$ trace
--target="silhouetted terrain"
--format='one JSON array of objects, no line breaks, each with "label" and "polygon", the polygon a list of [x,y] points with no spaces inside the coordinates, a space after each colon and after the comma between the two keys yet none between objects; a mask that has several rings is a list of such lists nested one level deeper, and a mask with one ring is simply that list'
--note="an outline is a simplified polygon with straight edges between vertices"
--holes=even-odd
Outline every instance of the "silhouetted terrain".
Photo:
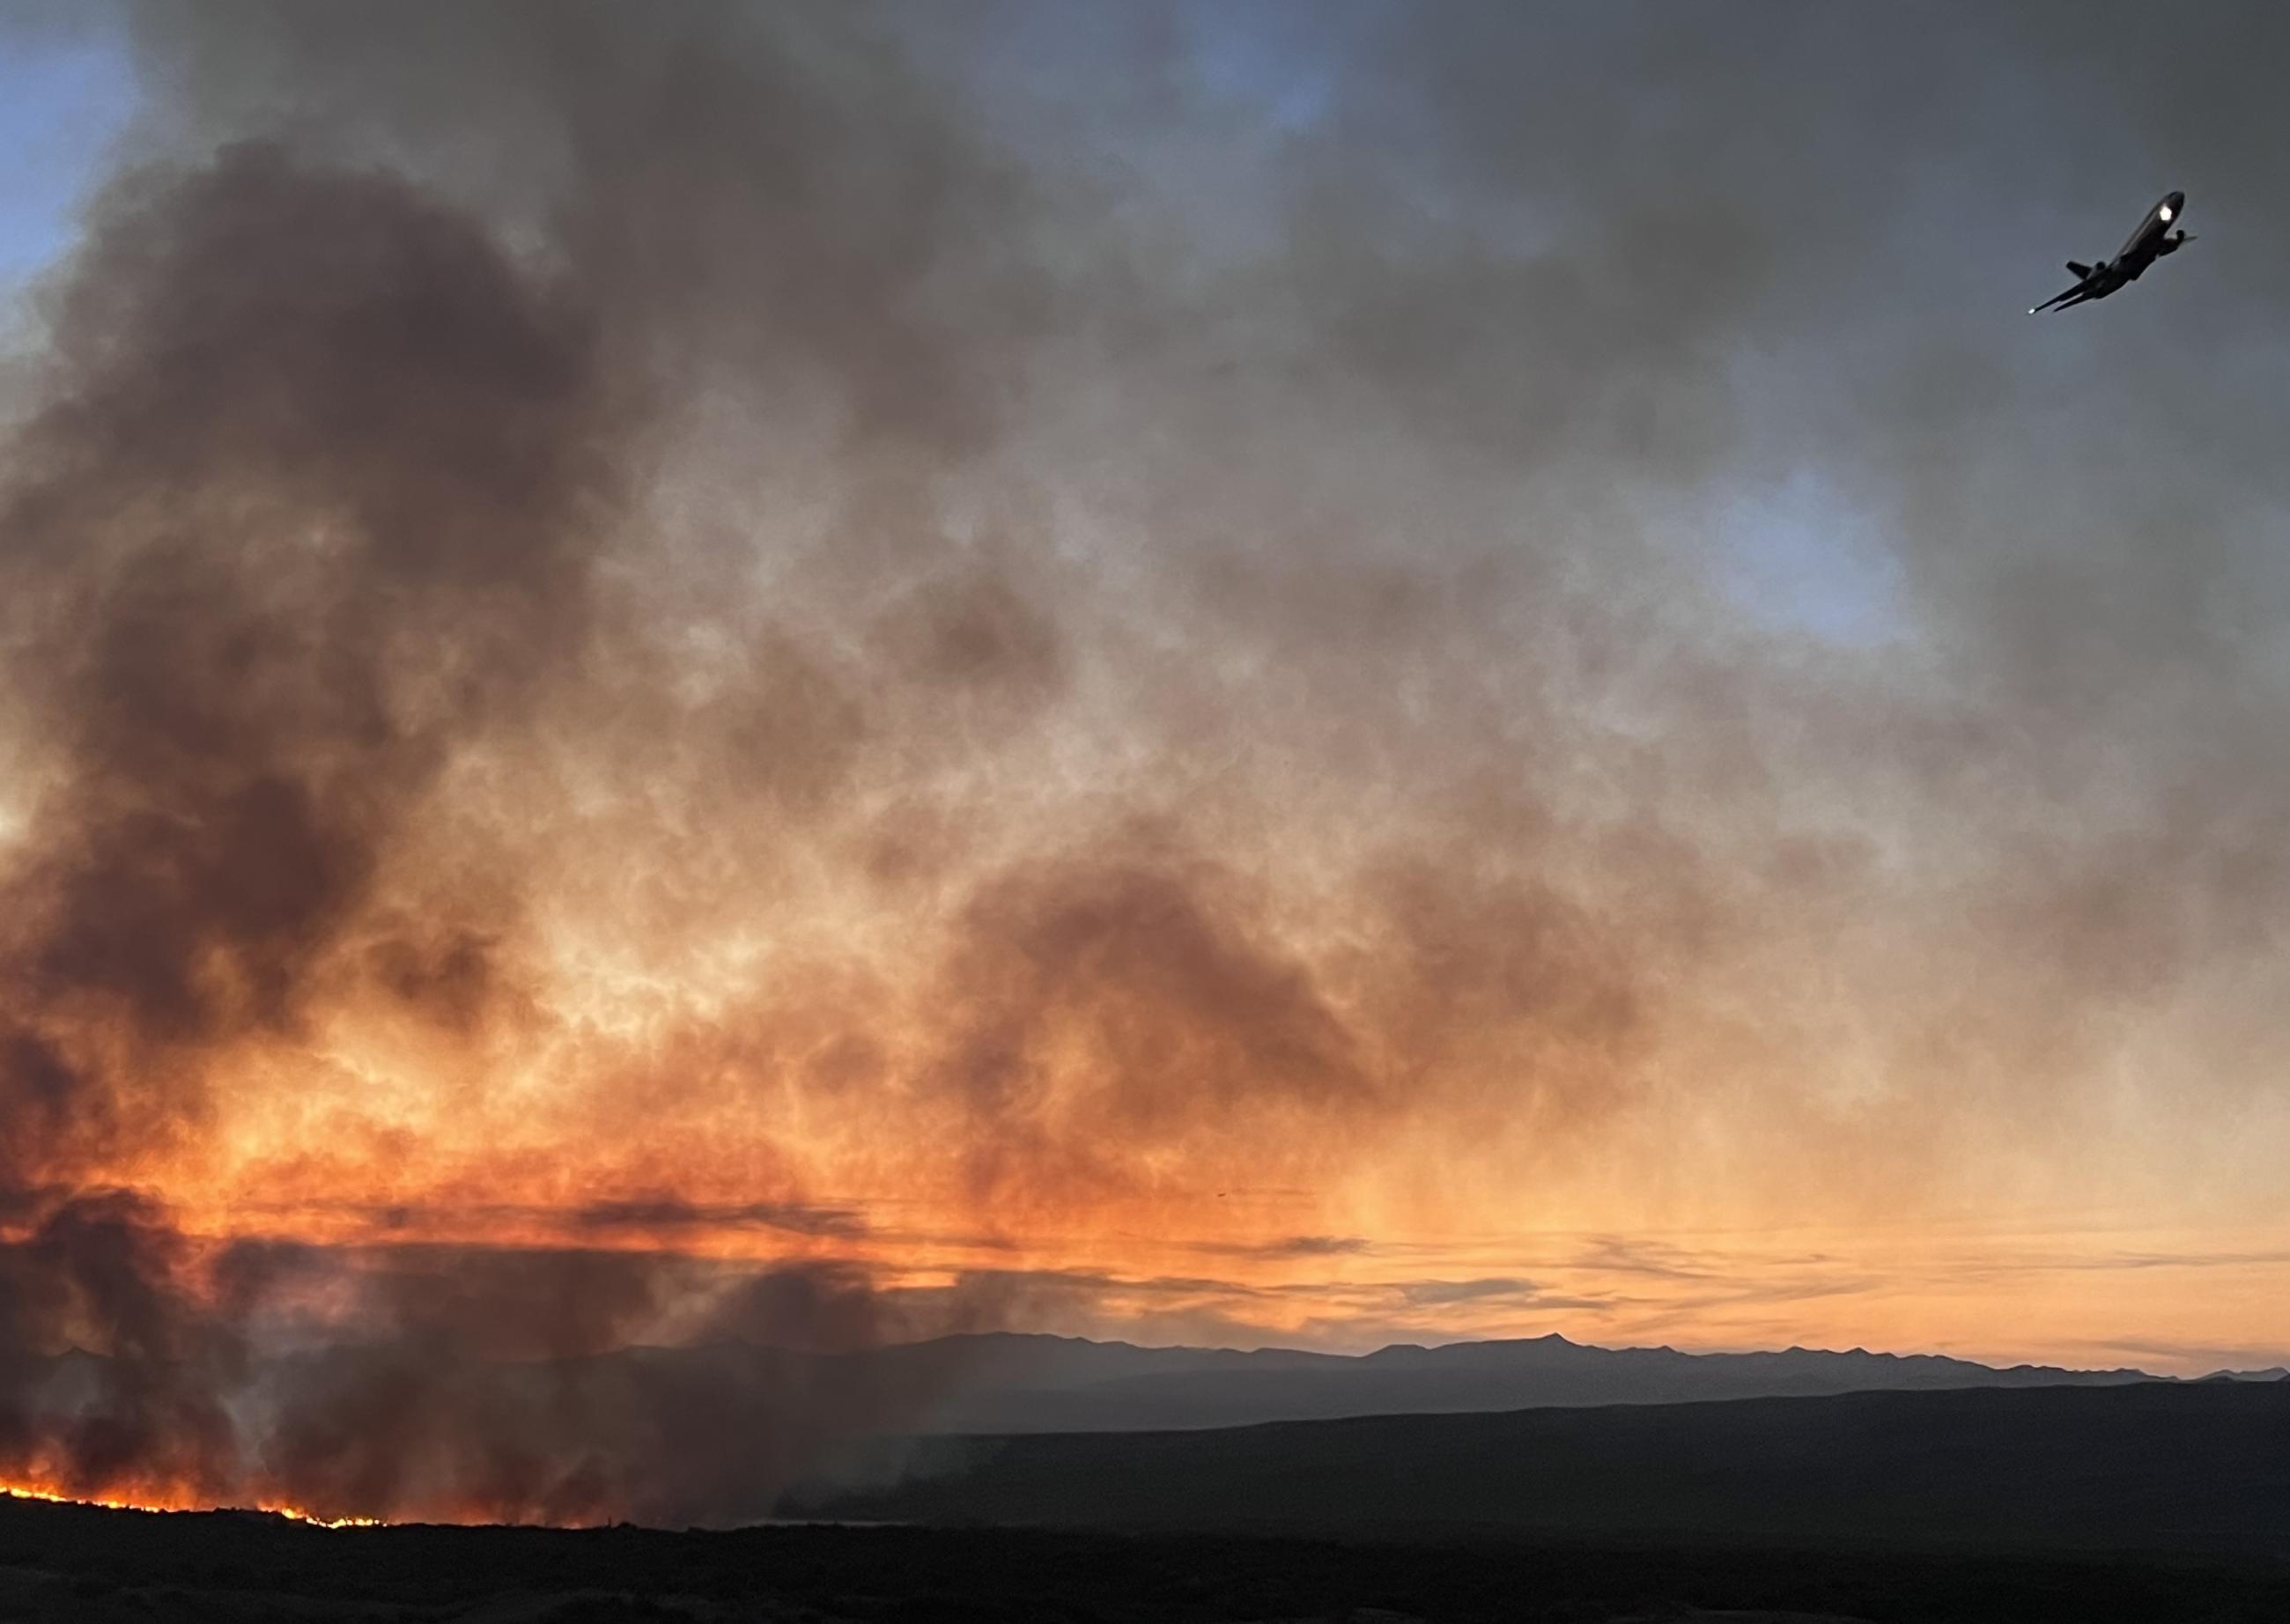
[{"label": "silhouetted terrain", "polygon": [[2024,1548],[2245,1552],[2290,1560],[2290,1384],[2233,1382],[1912,1393],[1270,1424],[1224,1431],[919,1441],[907,1478],[875,1491],[812,1492],[799,1508],[841,1517],[912,1521],[1269,1531],[1501,1528],[1550,1536],[1719,1538]]},{"label": "silhouetted terrain", "polygon": [[1666,1348],[1613,1349],[1576,1344],[1561,1336],[1421,1347],[1397,1344],[1360,1357],[1275,1349],[1146,1348],[1044,1336],[997,1335],[946,1339],[843,1356],[878,1381],[944,1395],[928,1407],[921,1430],[961,1433],[1061,1432],[1231,1427],[1273,1420],[1817,1395],[1868,1390],[2119,1384],[2158,1380],[2135,1370],[2078,1371],[2026,1365],[2000,1369],[1949,1357],[1814,1350],[1693,1355]]},{"label": "silhouetted terrain", "polygon": [[[687,1476],[700,1476],[699,1446],[722,1437],[722,1417],[737,1414],[772,1436],[798,1466],[843,1437],[856,1436],[1163,1430],[1342,1417],[1820,1395],[1865,1390],[2130,1384],[2160,1380],[2133,1370],[2079,1371],[2023,1365],[2003,1370],[1947,1357],[1807,1350],[1695,1356],[1665,1348],[1604,1349],[1558,1337],[1388,1348],[1360,1357],[1285,1349],[1148,1348],[1042,1335],[986,1334],[822,1354],[726,1342],[519,1364],[463,1360],[452,1372],[462,1413],[524,1439],[531,1454],[620,1460],[639,1477],[661,1474],[643,1440],[672,1434],[682,1439]],[[334,1348],[276,1361],[258,1386],[293,1396],[313,1414],[336,1413],[412,1354],[436,1367],[437,1351],[380,1346]],[[8,1389],[69,1411],[150,1372],[109,1371],[108,1361],[77,1350],[52,1359],[0,1359]],[[675,1520],[754,1521],[770,1504],[712,1492],[669,1513]],[[716,1461],[718,1478],[755,1478],[751,1460]]]},{"label": "silhouetted terrain", "polygon": [[1461,1540],[1417,1541],[1002,1530],[785,1527],[725,1532],[409,1528],[327,1532],[257,1515],[142,1515],[0,1500],[0,1619],[60,1624],[601,1624],[607,1620],[693,1624],[923,1624],[997,1619],[1141,1624],[1325,1620],[1354,1624],[1831,1624],[1856,1620],[1876,1624],[2275,1624],[2290,1614],[2290,1571],[2244,1561],[1877,1552],[1840,1548]]}]

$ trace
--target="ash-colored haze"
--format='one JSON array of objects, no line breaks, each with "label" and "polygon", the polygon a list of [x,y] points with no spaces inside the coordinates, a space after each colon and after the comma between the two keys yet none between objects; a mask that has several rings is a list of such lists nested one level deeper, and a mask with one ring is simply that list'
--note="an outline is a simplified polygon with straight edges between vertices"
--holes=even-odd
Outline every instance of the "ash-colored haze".
[{"label": "ash-colored haze", "polygon": [[[1525,1330],[1704,1345],[1825,1341],[2083,1362],[2269,1363],[2289,1343],[2282,1029],[2290,710],[2278,459],[2290,419],[2264,9],[2173,17],[1990,7],[1900,18],[1839,9],[364,6],[197,4],[124,12],[148,102],[76,252],[46,280],[0,476],[0,1460],[65,1482],[388,1513],[750,1515],[826,1441],[918,1400],[737,1387],[766,1449],[720,1459],[720,1412],[581,1373],[504,1396],[484,1362],[678,1341],[841,1342],[980,1324],[1333,1343]],[[2177,185],[2203,242],[2106,307],[2039,324],[2018,314]]]}]

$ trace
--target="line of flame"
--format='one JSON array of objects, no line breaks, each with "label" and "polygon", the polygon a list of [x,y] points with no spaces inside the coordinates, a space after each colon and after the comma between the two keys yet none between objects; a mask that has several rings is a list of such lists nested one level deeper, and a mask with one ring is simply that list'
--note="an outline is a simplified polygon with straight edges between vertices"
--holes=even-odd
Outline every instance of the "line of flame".
[{"label": "line of flame", "polygon": [[159,1512],[201,1510],[250,1509],[326,1530],[383,1526],[382,1519],[353,1516],[328,1518],[292,1506],[262,1505],[251,1508],[204,1507],[184,1504],[163,1505],[93,1495],[65,1493],[27,1484],[0,1483],[0,1497],[60,1504],[87,1506],[108,1509]]}]

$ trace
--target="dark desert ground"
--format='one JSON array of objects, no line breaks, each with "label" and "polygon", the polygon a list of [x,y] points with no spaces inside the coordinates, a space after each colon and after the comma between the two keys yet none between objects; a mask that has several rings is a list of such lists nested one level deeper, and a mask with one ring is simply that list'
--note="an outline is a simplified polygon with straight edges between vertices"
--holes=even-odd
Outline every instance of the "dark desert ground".
[{"label": "dark desert ground", "polygon": [[58,1621],[293,1620],[638,1621],[755,1620],[759,1624],[1011,1620],[1203,1624],[1404,1624],[1406,1620],[1567,1624],[2144,1624],[2161,1620],[2263,1624],[2290,1608],[2290,1577],[2276,1565],[2208,1557],[1896,1551],[1798,1543],[1550,1540],[1490,1534],[1405,1540],[1352,1536],[800,1526],[718,1533],[436,1528],[324,1532],[241,1513],[137,1514],[75,1507],[0,1506],[0,1618]]}]

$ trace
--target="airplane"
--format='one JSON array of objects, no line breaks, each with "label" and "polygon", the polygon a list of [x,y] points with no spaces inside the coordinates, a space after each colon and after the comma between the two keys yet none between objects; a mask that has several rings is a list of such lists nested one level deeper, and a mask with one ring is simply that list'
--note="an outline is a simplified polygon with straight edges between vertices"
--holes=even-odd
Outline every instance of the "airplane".
[{"label": "airplane", "polygon": [[2182,228],[2173,234],[2167,228],[2183,213],[2184,193],[2174,190],[2165,196],[2148,213],[2115,258],[2094,266],[2070,260],[2066,267],[2079,278],[2078,284],[2030,310],[2030,314],[2068,308],[2086,301],[2103,298],[2140,277],[2157,258],[2170,254],[2194,239]]}]

